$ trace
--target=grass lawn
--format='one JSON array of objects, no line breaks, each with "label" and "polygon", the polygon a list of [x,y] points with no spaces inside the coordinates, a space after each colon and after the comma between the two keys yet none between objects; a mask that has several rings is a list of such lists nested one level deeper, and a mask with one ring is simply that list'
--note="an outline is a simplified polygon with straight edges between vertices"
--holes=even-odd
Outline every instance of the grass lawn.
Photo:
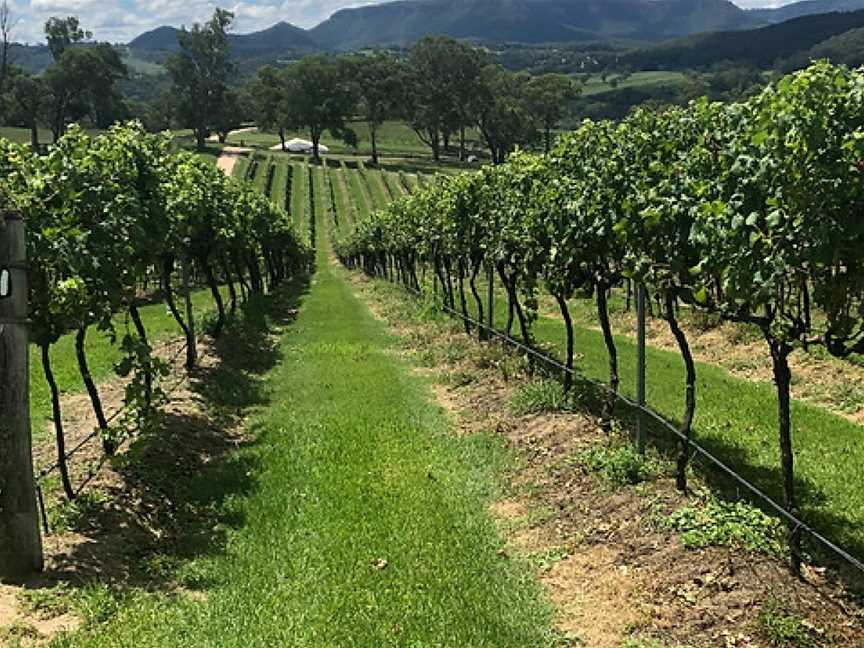
[{"label": "grass lawn", "polygon": [[277,160],[274,178],[271,197],[274,203],[280,207],[286,208],[286,194],[288,174],[290,171],[288,164]]},{"label": "grass lawn", "polygon": [[[380,129],[378,135],[379,154],[387,156],[424,155],[429,154],[429,149],[406,123],[397,121],[387,121]],[[352,155],[371,156],[371,141],[368,128],[364,123],[356,123],[353,125],[358,137],[357,148],[349,146],[326,131],[321,143],[327,146],[331,153]],[[231,136],[228,141],[231,145],[240,145],[241,141],[246,145],[270,148],[281,143],[277,132],[245,132]],[[297,138],[306,140],[310,140],[308,132],[304,130],[286,132],[286,140]]]},{"label": "grass lawn", "polygon": [[384,185],[383,185],[380,171],[374,169],[370,169],[361,163],[360,168],[360,174],[368,195],[375,210],[382,209],[388,205],[391,201]]},{"label": "grass lawn", "polygon": [[[607,82],[603,82],[599,75],[593,75],[587,84],[582,86],[582,96],[588,96],[611,91],[617,89],[649,85],[653,85],[678,81],[685,78],[685,74],[681,72],[667,71],[641,71],[632,73],[628,78],[618,83],[614,86]],[[616,79],[616,75],[610,75],[608,80]]]},{"label": "grass lawn", "polygon": [[357,212],[356,203],[351,199],[347,182],[347,172],[341,169],[330,171],[330,177],[333,182],[339,208],[337,215],[342,233],[346,234],[351,232],[358,217]]},{"label": "grass lawn", "polygon": [[313,185],[314,198],[313,205],[317,223],[322,224],[326,223],[329,228],[330,220],[332,217],[330,213],[330,205],[329,190],[326,186],[324,180],[324,167],[312,165],[310,168],[311,177]]},{"label": "grass lawn", "polygon": [[309,203],[308,196],[308,187],[307,164],[304,163],[300,164],[291,164],[290,168],[292,171],[292,195],[291,199],[292,207],[292,211],[291,215],[298,232],[304,232],[308,230],[309,221],[307,217]]},{"label": "grass lawn", "polygon": [[343,171],[348,185],[350,199],[356,209],[357,217],[360,221],[368,219],[372,209],[371,198],[368,193],[368,189],[359,171],[354,169],[343,167]]},{"label": "grass lawn", "polygon": [[[182,570],[203,593],[191,597],[173,590],[115,594],[90,607],[90,621],[80,632],[64,640],[64,646],[209,647],[288,646],[295,648],[399,646],[498,648],[550,647],[557,644],[549,628],[551,614],[527,565],[520,560],[504,560],[496,553],[503,542],[487,510],[496,492],[496,475],[510,460],[498,437],[483,435],[464,437],[450,434],[445,415],[431,400],[427,385],[397,357],[395,341],[352,292],[340,271],[328,265],[326,245],[318,244],[318,275],[300,307],[299,318],[283,332],[278,350],[283,361],[265,378],[266,401],[248,422],[256,441],[234,455],[231,465],[191,476],[190,496],[213,502],[213,518],[233,520],[220,551],[200,551]],[[238,484],[245,484],[245,495],[235,493]]]},{"label": "grass lawn", "polygon": [[[20,144],[30,144],[31,140],[31,134],[30,129],[25,128],[7,127],[0,127],[0,138],[5,139]],[[42,144],[50,143],[53,138],[51,131],[41,127],[38,128],[39,142]]]},{"label": "grass lawn", "polygon": [[270,156],[263,156],[258,159],[258,164],[256,174],[252,180],[253,184],[261,193],[265,193],[267,178],[270,166],[272,162]]}]

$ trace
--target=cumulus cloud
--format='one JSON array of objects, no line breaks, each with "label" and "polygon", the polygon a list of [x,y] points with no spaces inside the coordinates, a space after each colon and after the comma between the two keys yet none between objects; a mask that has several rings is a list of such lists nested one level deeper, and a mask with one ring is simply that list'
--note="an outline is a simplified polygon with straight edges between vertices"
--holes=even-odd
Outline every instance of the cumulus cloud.
[{"label": "cumulus cloud", "polygon": [[[217,5],[232,10],[236,16],[234,32],[242,33],[263,29],[283,20],[305,28],[314,26],[340,9],[377,4],[383,0],[117,0],[11,0],[10,5],[17,20],[15,38],[22,42],[39,42],[43,40],[42,27],[49,16],[77,15],[85,28],[93,32],[96,39],[114,42],[127,42],[143,32],[162,25],[185,26],[206,20]],[[792,0],[735,0],[741,7],[776,6],[784,4]]]}]

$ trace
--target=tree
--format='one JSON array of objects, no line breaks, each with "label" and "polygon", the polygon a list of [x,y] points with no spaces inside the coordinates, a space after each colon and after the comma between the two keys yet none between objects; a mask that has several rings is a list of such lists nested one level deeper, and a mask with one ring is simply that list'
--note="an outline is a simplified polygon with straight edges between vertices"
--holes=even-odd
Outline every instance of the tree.
[{"label": "tree", "polygon": [[556,74],[546,74],[541,76],[533,77],[527,85],[527,98],[530,113],[536,121],[544,137],[545,152],[549,153],[551,146],[551,133],[571,111],[571,104],[581,95],[581,90],[568,75]]},{"label": "tree", "polygon": [[526,93],[530,77],[523,73],[512,73],[497,65],[489,65],[482,70],[482,88],[478,103],[478,126],[490,152],[494,164],[502,164],[517,145],[530,143],[534,138],[536,133],[528,108]]},{"label": "tree", "polygon": [[92,33],[84,30],[81,26],[78,18],[74,16],[64,18],[52,17],[45,23],[44,30],[49,50],[55,62],[59,61],[66,50],[72,45],[92,38]]},{"label": "tree", "polygon": [[206,145],[206,140],[222,113],[227,85],[227,78],[232,68],[229,57],[227,31],[233,20],[233,13],[217,8],[210,21],[203,25],[195,23],[191,31],[183,30],[178,34],[179,52],[166,61],[166,66],[173,83],[172,89],[178,120],[182,126],[191,128],[195,134],[197,149],[203,151]]},{"label": "tree", "polygon": [[42,112],[44,101],[46,97],[46,88],[41,79],[34,77],[15,67],[11,67],[7,80],[9,90],[5,96],[0,96],[3,103],[3,111],[9,123],[22,126],[28,128],[31,133],[31,149],[37,151],[39,147],[39,135],[38,130],[39,118]]},{"label": "tree", "polygon": [[117,50],[106,42],[91,47],[69,49],[63,52],[58,61],[45,72],[42,77],[47,91],[46,118],[56,142],[69,123],[89,116],[98,127],[105,128],[121,116],[124,109],[116,84],[128,75],[128,71]]},{"label": "tree", "polygon": [[450,81],[453,106],[453,126],[459,133],[459,150],[460,160],[464,161],[466,157],[465,143],[466,139],[466,128],[474,124],[479,108],[478,103],[481,97],[482,77],[482,71],[489,59],[479,51],[465,44],[457,42],[451,45],[450,59],[451,71]]},{"label": "tree", "polygon": [[248,94],[252,99],[251,104],[258,127],[262,129],[278,129],[283,152],[286,150],[285,139],[285,124],[287,119],[285,115],[285,103],[288,99],[283,77],[275,67],[269,65],[259,68],[256,77],[248,84]]},{"label": "tree", "polygon": [[176,112],[173,105],[174,94],[169,89],[165,89],[160,94],[157,99],[142,106],[142,111],[136,116],[143,124],[149,133],[156,133],[171,129],[172,121],[173,116]]},{"label": "tree", "polygon": [[0,97],[3,96],[10,65],[10,52],[12,44],[11,39],[11,33],[13,25],[11,11],[7,0],[0,0]]},{"label": "tree", "polygon": [[404,88],[405,69],[394,57],[381,53],[369,56],[360,55],[344,59],[344,63],[348,77],[353,80],[359,101],[358,108],[369,129],[372,149],[371,153],[374,164],[378,165],[377,131],[385,120],[394,116],[400,106]]},{"label": "tree", "polygon": [[435,161],[440,159],[442,140],[463,123],[477,93],[477,88],[473,81],[479,78],[479,70],[471,70],[472,64],[479,68],[469,47],[449,37],[427,37],[420,40],[409,52],[408,61],[409,74],[405,99],[405,110],[406,116],[422,141],[431,148]]},{"label": "tree", "polygon": [[345,76],[345,67],[322,54],[305,58],[286,69],[284,78],[286,91],[290,101],[285,107],[285,115],[289,126],[297,128],[308,128],[313,147],[313,155],[316,160],[320,160],[319,149],[321,137],[325,129],[351,146],[356,146],[356,133],[347,126],[347,121],[353,114],[357,103],[353,85]]},{"label": "tree", "polygon": [[239,91],[232,89],[227,89],[224,95],[223,100],[214,122],[214,129],[218,136],[220,143],[225,143],[230,132],[237,129],[241,126],[246,112],[244,108],[244,97]]}]

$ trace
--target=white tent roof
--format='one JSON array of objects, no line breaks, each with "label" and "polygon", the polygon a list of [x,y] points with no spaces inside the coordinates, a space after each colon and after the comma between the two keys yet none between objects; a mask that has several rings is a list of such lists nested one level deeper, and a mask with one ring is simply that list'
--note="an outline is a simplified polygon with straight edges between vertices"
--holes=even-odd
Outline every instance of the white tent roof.
[{"label": "white tent roof", "polygon": [[[288,151],[298,153],[311,153],[313,150],[313,143],[303,139],[295,138],[294,139],[288,140],[285,145]],[[329,153],[329,148],[323,144],[319,144],[319,153]],[[272,150],[281,150],[281,143],[272,147]]]}]

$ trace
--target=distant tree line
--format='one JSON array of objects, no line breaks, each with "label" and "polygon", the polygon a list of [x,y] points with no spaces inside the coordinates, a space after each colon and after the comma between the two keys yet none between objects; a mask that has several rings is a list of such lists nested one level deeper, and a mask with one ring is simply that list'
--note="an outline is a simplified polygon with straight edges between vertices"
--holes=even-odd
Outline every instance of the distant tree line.
[{"label": "distant tree line", "polygon": [[[280,134],[284,145],[286,131],[305,130],[313,143],[315,158],[324,132],[355,146],[358,126],[368,130],[373,161],[379,161],[378,132],[384,121],[396,119],[408,122],[436,159],[457,148],[460,159],[468,158],[467,134],[477,132],[492,161],[500,164],[515,147],[542,144],[548,151],[554,130],[569,116],[581,90],[577,81],[564,74],[535,75],[509,71],[497,64],[489,53],[447,37],[426,37],[406,52],[309,56],[281,67],[263,66],[246,86],[230,87],[234,70],[227,38],[234,14],[218,8],[209,21],[178,33],[178,52],[166,60],[165,66],[172,85],[142,109],[140,102],[131,106],[123,101],[118,84],[130,76],[118,50],[106,43],[94,43],[75,17],[49,19],[44,31],[54,65],[37,77],[8,64],[8,34],[0,48],[0,115],[3,123],[30,128],[34,147],[38,145],[38,126],[49,127],[56,141],[71,122],[84,122],[101,129],[130,116],[139,117],[152,132],[172,127],[192,129],[198,149],[205,149],[207,138],[215,133],[224,143],[229,132],[248,120]],[[7,34],[3,17],[9,13],[0,11],[0,35]]]},{"label": "distant tree line", "polygon": [[553,132],[571,112],[580,92],[579,84],[567,75],[551,74],[533,77],[525,73],[513,73],[494,63],[487,53],[448,37],[426,37],[401,56],[389,53],[357,54],[330,57],[322,55],[309,56],[284,68],[263,67],[245,90],[259,125],[283,134],[290,129],[307,129],[317,157],[321,134],[326,130],[350,144],[357,140],[353,125],[360,123],[368,129],[373,162],[378,163],[377,131],[387,119],[405,120],[429,148],[435,160],[456,147],[461,160],[468,156],[467,132],[477,131],[493,162],[501,163],[514,148],[542,142],[548,150]]}]

